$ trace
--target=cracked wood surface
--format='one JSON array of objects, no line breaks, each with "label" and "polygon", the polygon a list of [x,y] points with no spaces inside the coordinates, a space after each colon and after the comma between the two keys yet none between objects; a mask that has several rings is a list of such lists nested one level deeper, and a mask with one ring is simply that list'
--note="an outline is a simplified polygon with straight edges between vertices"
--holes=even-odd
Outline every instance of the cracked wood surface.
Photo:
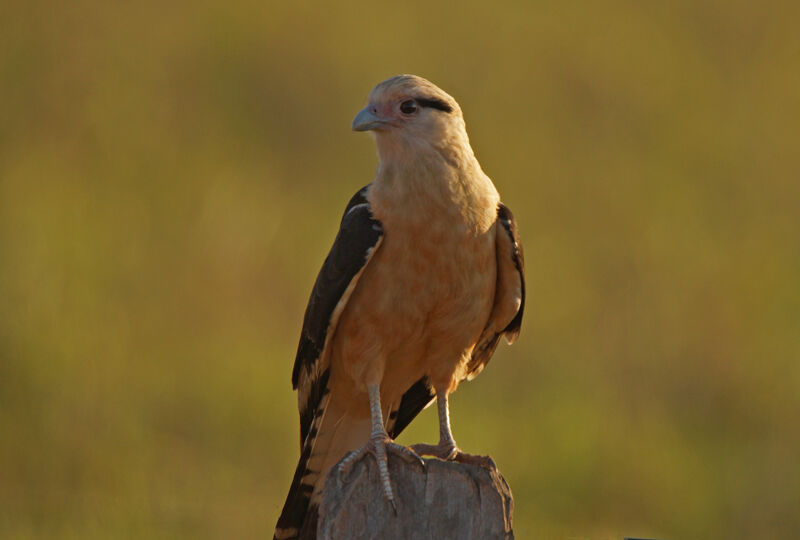
[{"label": "cracked wood surface", "polygon": [[409,463],[391,452],[388,457],[390,472],[397,502],[397,515],[385,498],[378,475],[377,463],[373,456],[367,454],[355,464],[346,478],[341,478],[338,467],[334,467],[327,481],[320,505],[316,537],[320,540],[335,540],[347,538],[418,539],[514,539],[512,526],[513,500],[510,488],[495,466],[489,468],[438,459],[425,459],[425,467],[418,463]]}]

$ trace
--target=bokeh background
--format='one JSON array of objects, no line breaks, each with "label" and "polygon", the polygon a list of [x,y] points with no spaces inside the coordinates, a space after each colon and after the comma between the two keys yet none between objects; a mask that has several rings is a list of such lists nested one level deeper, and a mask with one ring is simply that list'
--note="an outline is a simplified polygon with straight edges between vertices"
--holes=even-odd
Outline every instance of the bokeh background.
[{"label": "bokeh background", "polygon": [[[515,492],[517,538],[797,538],[800,534],[800,113],[800,4],[740,1],[447,3],[441,2],[108,2],[77,0],[70,2],[4,2],[0,8],[0,538],[262,538],[270,536],[298,457],[296,405],[289,378],[306,298],[351,194],[372,179],[376,164],[374,142],[348,129],[374,83],[407,71],[430,78],[461,101],[477,156],[518,218],[526,251],[530,297],[519,344],[500,348],[485,372],[453,395],[452,412],[455,437],[467,451],[492,454]],[[399,439],[405,443],[436,440],[435,410],[427,409]]]}]

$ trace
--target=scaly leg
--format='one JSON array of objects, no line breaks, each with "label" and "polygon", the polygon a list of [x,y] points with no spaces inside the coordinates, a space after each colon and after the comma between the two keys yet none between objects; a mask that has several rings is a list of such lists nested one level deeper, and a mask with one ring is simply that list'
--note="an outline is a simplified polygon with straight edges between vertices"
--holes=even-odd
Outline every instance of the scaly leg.
[{"label": "scaly leg", "polygon": [[415,453],[411,449],[393,442],[386,432],[383,421],[380,402],[380,388],[378,384],[368,385],[372,429],[369,441],[357,451],[349,453],[339,464],[340,478],[343,478],[350,473],[353,465],[367,453],[373,454],[377,460],[380,477],[386,499],[390,502],[395,512],[397,511],[388,469],[387,450],[392,451],[407,461],[411,462],[420,463],[424,466],[424,461]]},{"label": "scaly leg", "polygon": [[459,450],[452,435],[449,416],[448,393],[444,391],[437,391],[437,407],[438,411],[440,439],[438,445],[422,444],[415,444],[410,447],[419,455],[431,455],[444,460],[453,460],[459,452]]},{"label": "scaly leg", "polygon": [[496,466],[491,458],[487,456],[480,456],[464,453],[457,446],[453,437],[450,424],[448,396],[448,392],[444,391],[437,391],[437,405],[439,420],[440,439],[438,445],[420,444],[411,445],[411,449],[418,455],[431,455],[444,460],[451,460],[485,467],[496,468]]}]

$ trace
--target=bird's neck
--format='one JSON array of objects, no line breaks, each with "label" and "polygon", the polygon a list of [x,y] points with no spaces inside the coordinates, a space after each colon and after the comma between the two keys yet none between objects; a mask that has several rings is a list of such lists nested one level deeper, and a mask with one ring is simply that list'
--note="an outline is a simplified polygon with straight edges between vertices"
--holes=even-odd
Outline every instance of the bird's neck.
[{"label": "bird's neck", "polygon": [[478,234],[485,232],[494,223],[499,196],[492,182],[483,172],[467,140],[444,140],[440,145],[431,145],[423,141],[392,141],[388,144],[378,141],[379,156],[380,160],[376,177],[370,189],[369,198],[374,215],[388,226],[393,222],[411,223],[415,220],[422,222],[434,220],[448,220]]}]

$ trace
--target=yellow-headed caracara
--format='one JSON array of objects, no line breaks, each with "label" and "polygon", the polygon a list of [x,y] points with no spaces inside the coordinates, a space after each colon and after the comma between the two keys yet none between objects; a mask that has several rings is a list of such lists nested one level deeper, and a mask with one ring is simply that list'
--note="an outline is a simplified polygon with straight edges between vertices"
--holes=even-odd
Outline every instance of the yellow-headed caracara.
[{"label": "yellow-headed caracara", "polygon": [[[294,538],[315,529],[318,500],[328,471],[351,451],[341,466],[348,467],[365,452],[375,455],[387,500],[395,505],[387,465],[386,451],[399,453],[403,458],[419,460],[418,453],[465,461],[475,457],[460,452],[451,434],[447,396],[464,380],[474,378],[489,361],[502,335],[511,344],[519,334],[525,295],[522,250],[511,211],[501,203],[496,187],[482,170],[470,146],[461,109],[454,99],[429,81],[414,75],[399,75],[378,84],[370,94],[368,104],[353,120],[354,131],[374,131],[379,160],[376,178],[352,197],[344,212],[338,234],[318,276],[308,304],[291,380],[299,394],[301,457],[274,535],[278,539]],[[437,398],[441,438],[437,445],[414,445],[411,450],[392,441],[432,399]]]}]

